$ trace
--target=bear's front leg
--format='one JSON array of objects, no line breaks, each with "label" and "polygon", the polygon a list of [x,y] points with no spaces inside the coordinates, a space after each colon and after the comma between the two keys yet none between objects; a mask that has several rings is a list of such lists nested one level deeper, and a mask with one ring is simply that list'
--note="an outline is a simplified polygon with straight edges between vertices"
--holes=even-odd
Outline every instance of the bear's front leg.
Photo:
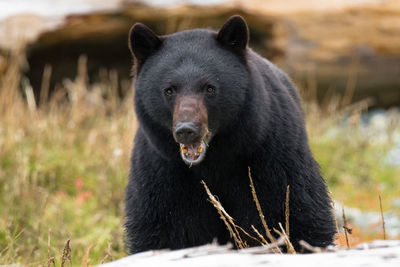
[{"label": "bear's front leg", "polygon": [[[143,251],[168,248],[175,249],[201,245],[210,243],[215,239],[225,243],[229,237],[227,232],[213,207],[207,200],[207,196],[199,180],[195,179],[191,174],[171,168],[163,167],[154,171],[151,166],[144,167],[132,165],[132,171],[126,194],[126,228],[128,249],[131,254]],[[182,170],[190,170],[186,168]]]}]

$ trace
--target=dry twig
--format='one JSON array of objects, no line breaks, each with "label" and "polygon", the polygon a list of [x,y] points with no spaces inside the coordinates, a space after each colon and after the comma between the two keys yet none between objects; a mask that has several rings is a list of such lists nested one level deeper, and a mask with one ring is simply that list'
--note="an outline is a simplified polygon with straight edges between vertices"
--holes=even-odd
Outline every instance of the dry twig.
[{"label": "dry twig", "polygon": [[382,204],[381,196],[379,194],[380,209],[382,221],[383,235],[383,239],[386,240],[386,234],[385,223],[383,211]]},{"label": "dry twig", "polygon": [[285,245],[285,238],[284,236],[280,236],[277,240],[276,242],[270,243],[266,246],[260,247],[246,248],[248,249],[242,251],[245,253],[258,254],[276,254],[276,248],[278,248],[281,246]]},{"label": "dry twig", "polygon": [[105,257],[102,259],[101,264],[103,264],[109,259],[113,260],[111,259],[113,259],[112,252],[111,244],[112,246],[112,244],[109,240],[107,250]]},{"label": "dry twig", "polygon": [[261,245],[265,245],[264,242],[263,242],[255,237],[251,235],[247,232],[241,227],[235,224],[233,226],[241,231],[246,235],[257,242]]},{"label": "dry twig", "polygon": [[95,243],[92,243],[87,249],[84,256],[82,260],[82,266],[85,267],[90,266],[88,265],[89,261],[89,257],[91,249],[95,246]]},{"label": "dry twig", "polygon": [[234,222],[233,224],[233,219],[225,210],[221,204],[211,192],[204,181],[202,180],[201,182],[203,185],[209,197],[209,200],[214,206],[217,210],[225,224],[228,230],[233,238],[235,243],[238,248],[243,248],[248,246],[242,241],[238,232],[234,226],[233,228]]},{"label": "dry twig", "polygon": [[303,247],[305,249],[314,253],[320,253],[324,251],[319,247],[315,247],[311,245],[305,241],[304,240],[300,240],[299,243],[299,245]]},{"label": "dry twig", "polygon": [[49,229],[48,232],[48,242],[47,246],[48,250],[47,257],[47,267],[50,267],[52,263],[54,267],[55,266],[56,266],[55,262],[55,258],[50,256],[51,240],[51,229]]},{"label": "dry twig", "polygon": [[[287,248],[287,252],[291,254],[296,254],[296,252],[292,244],[289,239],[289,237],[285,231],[281,223],[278,223],[281,230],[283,232],[279,234],[285,237],[285,241]],[[279,232],[278,230],[277,232]]]},{"label": "dry twig", "polygon": [[[267,237],[269,238],[271,242],[276,242],[276,240],[271,233],[269,228],[265,220],[265,218],[261,209],[261,206],[258,199],[255,189],[253,181],[251,174],[251,170],[249,166],[248,168],[248,174],[250,182],[250,186],[253,198],[253,199],[255,202],[257,209],[259,213],[259,216],[265,229]],[[281,253],[280,249],[278,248],[277,248],[279,253]]]},{"label": "dry twig", "polygon": [[286,195],[285,208],[285,229],[288,239],[290,239],[289,221],[289,217],[290,213],[289,206],[290,188],[290,185],[287,185]]},{"label": "dry twig", "polygon": [[343,223],[343,227],[345,234],[346,241],[347,247],[348,248],[350,248],[348,236],[348,232],[350,234],[352,233],[352,229],[349,227],[348,226],[347,221],[344,210],[344,207],[342,207]]},{"label": "dry twig", "polygon": [[71,251],[69,244],[70,244],[70,240],[69,238],[65,244],[62,255],[61,260],[61,267],[65,267],[64,266],[67,261],[71,264],[72,264]]},{"label": "dry twig", "polygon": [[259,237],[263,242],[263,244],[267,245],[268,247],[269,245],[268,241],[264,238],[264,236],[260,234],[258,230],[253,226],[255,225],[251,225],[251,226],[253,230]]},{"label": "dry twig", "polygon": [[339,227],[337,216],[337,215],[335,207],[335,204],[332,192],[329,192],[329,197],[330,195],[333,210],[334,214],[334,217],[336,225],[337,234],[341,233],[340,232]]}]

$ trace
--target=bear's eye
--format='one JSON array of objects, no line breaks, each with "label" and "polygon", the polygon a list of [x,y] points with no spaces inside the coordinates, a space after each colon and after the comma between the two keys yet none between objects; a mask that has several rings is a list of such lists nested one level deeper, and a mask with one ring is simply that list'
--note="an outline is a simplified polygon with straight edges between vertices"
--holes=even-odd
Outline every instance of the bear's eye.
[{"label": "bear's eye", "polygon": [[215,88],[214,87],[209,85],[210,86],[207,86],[206,92],[210,94],[214,93],[215,92]]},{"label": "bear's eye", "polygon": [[169,88],[164,89],[164,93],[168,96],[170,96],[174,93],[174,89],[171,87],[167,87]]}]

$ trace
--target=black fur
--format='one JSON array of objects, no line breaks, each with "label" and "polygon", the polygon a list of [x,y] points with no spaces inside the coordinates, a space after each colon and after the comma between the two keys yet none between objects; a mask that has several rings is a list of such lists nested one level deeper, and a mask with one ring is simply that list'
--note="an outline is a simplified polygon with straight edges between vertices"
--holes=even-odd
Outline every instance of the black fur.
[{"label": "black fur", "polygon": [[157,49],[158,49],[161,44],[162,40],[153,32],[146,26],[140,23],[136,23],[131,29],[129,35],[129,48],[132,54],[135,58],[137,60],[136,64],[137,66],[142,65],[149,56]]},{"label": "black fur", "polygon": [[[285,201],[286,187],[290,184],[290,238],[295,247],[299,249],[298,240],[304,240],[315,246],[326,246],[332,243],[335,230],[330,199],[318,165],[313,158],[309,148],[298,95],[292,83],[285,73],[247,47],[248,36],[246,23],[236,16],[225,24],[219,34],[213,31],[200,29],[181,32],[159,38],[160,44],[140,63],[135,84],[135,108],[139,123],[132,155],[130,178],[126,193],[126,220],[127,244],[131,254],[146,250],[167,248],[176,249],[209,243],[216,237],[221,244],[231,240],[228,232],[214,207],[208,202],[206,193],[199,181],[204,180],[239,226],[252,233],[251,224],[262,232],[263,228],[249,188],[248,165],[251,169],[255,186],[266,220],[270,227],[278,228],[278,222],[285,223]],[[179,145],[174,141],[172,133],[172,114],[175,96],[165,97],[164,89],[174,85],[175,94],[201,94],[205,84],[212,84],[216,89],[213,97],[203,96],[208,113],[209,126],[212,136],[204,161],[190,169],[179,156]],[[233,51],[226,44],[235,39]],[[129,45],[134,52],[137,43],[133,42]],[[245,240],[251,245],[258,245],[251,240]],[[238,50],[243,49],[239,56]]]},{"label": "black fur", "polygon": [[239,16],[233,16],[226,22],[217,34],[217,38],[218,42],[227,47],[232,49],[240,54],[246,49],[249,38],[247,25],[243,19]]}]

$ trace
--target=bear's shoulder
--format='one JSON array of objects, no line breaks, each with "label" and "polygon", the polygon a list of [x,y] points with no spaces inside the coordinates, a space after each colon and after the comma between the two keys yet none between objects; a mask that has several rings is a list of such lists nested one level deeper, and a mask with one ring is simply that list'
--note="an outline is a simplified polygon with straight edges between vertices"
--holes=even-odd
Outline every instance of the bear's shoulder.
[{"label": "bear's shoulder", "polygon": [[297,90],[289,76],[281,69],[266,58],[262,57],[250,49],[248,49],[248,55],[247,59],[249,65],[253,65],[257,69],[257,73],[262,76],[264,83],[271,84],[273,89],[285,94],[287,93],[294,101],[299,107],[301,102],[301,101]]}]

